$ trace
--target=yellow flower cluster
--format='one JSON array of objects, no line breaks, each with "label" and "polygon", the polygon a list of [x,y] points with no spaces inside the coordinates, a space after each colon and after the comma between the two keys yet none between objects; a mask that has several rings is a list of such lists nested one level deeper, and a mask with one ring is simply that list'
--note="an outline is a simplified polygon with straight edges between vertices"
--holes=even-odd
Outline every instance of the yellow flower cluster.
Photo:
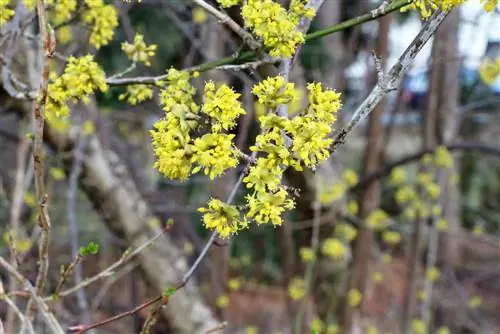
[{"label": "yellow flower cluster", "polygon": [[489,85],[493,84],[498,77],[500,77],[500,57],[499,57],[495,59],[497,60],[493,60],[489,58],[485,58],[481,63],[479,68],[479,72],[481,80],[488,85]]},{"label": "yellow flower cluster", "polygon": [[273,110],[281,104],[288,104],[295,100],[296,95],[293,84],[287,83],[282,76],[268,78],[255,86],[252,91],[258,98],[259,102],[270,108],[272,112],[259,118],[261,126],[261,133],[257,136],[255,146],[250,147],[252,151],[262,152],[267,155],[258,158],[256,164],[251,167],[248,174],[243,180],[248,188],[253,188],[253,193],[247,196],[249,210],[246,216],[255,217],[256,223],[265,223],[270,222],[274,225],[282,225],[281,215],[287,209],[293,208],[294,204],[292,200],[287,198],[287,192],[281,184],[282,175],[285,167],[290,166],[297,170],[302,170],[303,166],[314,167],[329,156],[328,148],[332,141],[326,137],[332,132],[332,126],[336,119],[335,114],[340,107],[340,95],[330,90],[323,91],[319,84],[312,84],[308,86],[310,94],[309,100],[310,104],[304,115],[297,116],[292,119],[276,115]]},{"label": "yellow flower cluster", "polygon": [[11,19],[12,15],[13,17],[15,13],[15,11],[7,6],[10,4],[10,0],[0,0],[0,26],[1,26]]},{"label": "yellow flower cluster", "polygon": [[241,4],[241,0],[217,0],[217,1],[221,7],[226,8],[228,8],[239,4],[240,2]]},{"label": "yellow flower cluster", "polygon": [[[270,0],[248,0],[243,6],[241,12],[246,24],[258,37],[262,39],[265,46],[271,49],[270,55],[274,57],[283,57],[288,58],[293,55],[298,45],[304,42],[304,35],[296,29],[301,15],[311,19],[315,14],[314,9],[310,8],[305,9],[305,0],[293,0],[290,8],[288,11],[277,2]],[[223,2],[227,4],[236,4],[236,1],[220,0],[219,3]]]},{"label": "yellow flower cluster", "polygon": [[481,3],[484,3],[484,9],[488,12],[493,12],[495,8],[496,8],[498,4],[498,0],[481,0]]},{"label": "yellow flower cluster", "polygon": [[153,90],[149,85],[141,84],[137,84],[135,85],[127,85],[125,93],[119,95],[119,100],[127,99],[127,102],[133,105],[135,105],[141,102],[151,99],[153,95]]},{"label": "yellow flower cluster", "polygon": [[197,211],[204,213],[203,218],[203,223],[207,229],[216,229],[219,234],[222,238],[226,238],[236,233],[241,229],[247,227],[248,224],[246,220],[241,218],[239,210],[235,206],[223,203],[223,202],[217,199],[211,199],[208,204],[208,208],[201,208]]},{"label": "yellow flower cluster", "polygon": [[108,5],[104,4],[103,0],[84,0],[85,4],[88,8],[83,12],[82,16],[83,22],[91,26],[91,33],[89,42],[98,49],[103,46],[107,45],[113,38],[115,29],[118,25],[117,10],[113,5]]},{"label": "yellow flower cluster", "polygon": [[238,100],[239,94],[234,93],[228,86],[223,85],[216,91],[213,82],[207,82],[205,90],[205,103],[201,108],[201,112],[210,119],[213,131],[193,140],[190,136],[190,132],[198,128],[202,115],[197,111],[200,109],[193,99],[196,90],[189,82],[189,73],[172,69],[168,71],[166,82],[167,86],[160,91],[160,101],[166,113],[166,117],[155,124],[155,129],[150,132],[153,138],[153,145],[157,158],[155,166],[160,172],[172,179],[179,179],[184,180],[203,169],[204,173],[212,179],[222,174],[229,168],[235,167],[238,162],[238,151],[232,141],[235,135],[222,133],[221,129],[229,129],[235,126],[235,118],[244,113]]},{"label": "yellow flower cluster", "polygon": [[467,0],[415,0],[410,4],[406,6],[401,9],[402,12],[409,10],[419,10],[423,18],[426,19],[431,16],[433,12],[440,8],[444,11],[449,11],[452,7],[457,6],[465,2]]},{"label": "yellow flower cluster", "polygon": [[217,90],[213,81],[209,81],[205,86],[204,103],[202,107],[202,111],[211,118],[212,131],[217,133],[223,130],[228,130],[233,129],[236,125],[236,120],[240,115],[244,115],[245,112],[238,100],[240,94],[234,92],[231,88],[226,85],[221,85]]},{"label": "yellow flower cluster", "polygon": [[151,65],[149,58],[154,56],[157,46],[153,44],[148,46],[144,41],[144,36],[140,34],[135,34],[133,45],[127,42],[122,43],[121,48],[130,59],[135,62],[143,62],[147,66]]},{"label": "yellow flower cluster", "polygon": [[65,117],[69,114],[68,102],[74,102],[81,100],[87,103],[91,94],[98,89],[103,92],[107,91],[108,87],[105,80],[105,73],[94,60],[92,55],[88,55],[80,58],[70,57],[62,75],[56,78],[48,87],[48,96],[46,108],[46,118],[48,122],[57,124],[59,120]]},{"label": "yellow flower cluster", "polygon": [[52,20],[55,24],[59,24],[69,20],[72,16],[77,6],[77,0],[59,0],[57,1],[53,1],[53,12],[51,11]]},{"label": "yellow flower cluster", "polygon": [[298,301],[304,298],[306,292],[305,287],[305,283],[303,279],[301,278],[293,278],[290,283],[288,289],[289,296],[294,300]]},{"label": "yellow flower cluster", "polygon": [[336,238],[328,238],[323,241],[322,248],[322,253],[327,256],[328,256],[337,261],[344,259],[348,256],[349,250],[348,246],[343,242],[340,240]]}]

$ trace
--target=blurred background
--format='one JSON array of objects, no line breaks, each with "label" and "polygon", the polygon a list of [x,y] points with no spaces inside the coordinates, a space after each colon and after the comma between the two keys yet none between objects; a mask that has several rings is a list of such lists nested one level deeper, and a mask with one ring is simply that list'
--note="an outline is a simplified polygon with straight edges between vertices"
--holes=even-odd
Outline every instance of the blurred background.
[{"label": "blurred background", "polygon": [[[500,333],[500,210],[500,76],[488,75],[485,63],[500,58],[500,7],[487,14],[478,0],[473,0],[452,11],[405,76],[398,90],[390,93],[329,159],[314,171],[286,172],[285,184],[298,190],[296,209],[286,213],[283,227],[253,226],[232,238],[228,243],[213,247],[182,295],[175,296],[157,318],[151,333],[204,333],[208,322],[216,324],[227,320],[226,333],[290,333],[295,332],[340,333],[348,327],[356,333],[444,333]],[[202,224],[199,209],[212,197],[226,199],[242,168],[237,168],[212,181],[200,174],[184,182],[168,180],[155,170],[149,130],[164,115],[156,93],[151,100],[132,106],[118,97],[125,92],[125,86],[114,86],[88,103],[72,107],[72,126],[85,128],[86,135],[62,134],[47,128],[46,175],[53,229],[47,297],[55,290],[60,279],[60,267],[69,265],[80,247],[93,243],[100,245],[97,254],[85,256],[62,290],[113,265],[129,247],[136,248],[152,236],[148,231],[173,219],[173,227],[141,256],[137,256],[88,287],[50,304],[64,326],[99,321],[130,309],[155,296],[179,280],[201,250],[209,234]],[[138,66],[130,76],[160,75],[171,67],[181,69],[234,54],[240,40],[206,12],[187,1],[144,0],[140,3],[115,1],[120,21],[112,43],[96,51],[87,44],[88,30],[77,20],[56,28],[59,58],[92,53],[108,75],[125,70],[131,63],[121,49],[122,41],[132,42],[136,33],[144,34],[146,43],[158,45],[150,67]],[[378,19],[303,45],[290,77],[303,97],[295,111],[307,104],[306,84],[315,80],[342,93],[343,105],[336,128],[340,129],[375,85],[377,77],[372,54],[373,50],[389,69],[416,36],[422,23],[417,11],[395,12]],[[33,186],[30,103],[9,95],[5,74],[0,83],[0,220],[2,257],[19,259],[18,267],[32,281],[36,276],[36,199]],[[228,83],[239,92],[247,114],[240,119],[235,133],[237,146],[247,154],[259,130],[256,117],[262,112],[251,92],[251,86],[277,70],[266,66],[250,70],[208,71],[192,81],[200,93],[206,80]],[[380,5],[374,0],[326,0],[311,25],[310,33],[363,14]],[[139,333],[149,313],[147,309],[98,329],[93,333]],[[30,77],[26,68],[38,45],[20,37],[12,66],[20,78]],[[18,322],[6,304],[0,301],[0,314],[8,333],[14,333]],[[11,297],[23,306],[22,289],[0,270],[4,288],[19,292]],[[9,30],[9,23],[0,29],[0,61],[9,49],[1,40]],[[247,191],[240,186],[235,203],[242,203]],[[228,9],[228,14],[241,22],[237,9]]]}]

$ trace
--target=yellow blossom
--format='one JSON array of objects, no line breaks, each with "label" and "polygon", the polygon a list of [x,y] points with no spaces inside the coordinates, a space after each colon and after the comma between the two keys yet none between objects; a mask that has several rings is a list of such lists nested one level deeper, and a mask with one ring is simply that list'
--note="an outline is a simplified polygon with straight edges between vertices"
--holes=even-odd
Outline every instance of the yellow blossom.
[{"label": "yellow blossom", "polygon": [[217,90],[213,81],[208,81],[205,86],[204,102],[201,111],[207,115],[212,119],[212,132],[220,132],[222,129],[227,130],[233,129],[236,125],[236,120],[240,115],[244,115],[245,112],[238,100],[240,94],[233,91],[230,87],[225,84],[221,85]]},{"label": "yellow blossom", "polygon": [[127,42],[122,43],[121,47],[125,54],[134,62],[143,62],[147,67],[151,65],[149,58],[154,56],[157,46],[153,44],[148,46],[144,41],[144,36],[140,34],[136,34],[133,43],[131,44]]},{"label": "yellow blossom", "polygon": [[245,326],[244,334],[257,334],[258,332],[257,328],[253,326],[247,326],[246,328]]},{"label": "yellow blossom", "polygon": [[478,308],[481,305],[482,301],[480,297],[478,296],[473,296],[468,302],[468,307],[472,309]]},{"label": "yellow blossom", "polygon": [[319,333],[323,332],[325,326],[323,321],[317,316],[315,316],[311,322],[310,327],[311,331],[317,333]]},{"label": "yellow blossom", "polygon": [[496,8],[498,4],[498,0],[481,0],[481,3],[484,3],[484,9],[488,12],[493,12],[495,8]]},{"label": "yellow blossom", "polygon": [[54,167],[50,168],[49,172],[52,178],[57,181],[64,180],[66,176],[64,170],[61,168],[57,167]]},{"label": "yellow blossom", "polygon": [[322,246],[322,250],[323,254],[332,258],[335,260],[340,260],[344,258],[348,255],[348,251],[349,251],[347,247],[343,242],[336,238],[327,238],[329,239],[325,239]]},{"label": "yellow blossom", "polygon": [[230,291],[236,291],[240,289],[241,285],[241,280],[238,278],[233,278],[228,281],[228,287]]},{"label": "yellow blossom", "polygon": [[356,228],[355,228],[349,224],[345,223],[341,223],[336,226],[335,231],[335,236],[339,239],[344,241],[348,243],[352,242],[356,237],[357,236],[357,232]]},{"label": "yellow blossom", "polygon": [[342,178],[348,187],[352,187],[357,184],[359,180],[358,177],[357,173],[352,169],[346,169],[342,174]]},{"label": "yellow blossom", "polygon": [[451,154],[445,146],[440,146],[436,149],[435,154],[435,164],[439,167],[448,168],[452,167],[453,163],[453,158]]},{"label": "yellow blossom", "polygon": [[347,296],[348,302],[351,307],[355,307],[359,306],[361,302],[363,297],[361,293],[358,289],[350,289]]},{"label": "yellow blossom", "polygon": [[397,244],[401,241],[401,236],[399,232],[393,231],[386,231],[382,233],[382,238],[384,242],[388,245],[392,245],[393,246]]},{"label": "yellow blossom", "polygon": [[241,0],[216,0],[220,5],[221,7],[226,8],[234,6],[239,4],[240,2],[241,4]]},{"label": "yellow blossom", "polygon": [[133,85],[128,85],[126,89],[126,93],[120,94],[119,96],[119,100],[123,100],[126,99],[131,105],[135,105],[138,103],[151,99],[153,96],[153,91],[151,87],[147,85],[141,84],[137,84]]},{"label": "yellow blossom", "polygon": [[229,304],[229,299],[227,295],[222,295],[217,298],[216,303],[217,307],[222,308],[226,308]]},{"label": "yellow blossom", "polygon": [[446,327],[444,326],[442,326],[437,329],[435,334],[451,334],[450,330]]},{"label": "yellow blossom", "polygon": [[426,270],[426,276],[429,281],[434,282],[438,280],[440,276],[440,270],[436,267],[434,266]]},{"label": "yellow blossom", "polygon": [[14,15],[15,13],[15,11],[7,6],[10,4],[10,0],[0,0],[0,27],[10,20]]},{"label": "yellow blossom", "polygon": [[357,201],[355,200],[350,200],[347,204],[347,209],[349,213],[353,215],[357,215],[359,210],[359,206]]},{"label": "yellow blossom", "polygon": [[258,96],[259,103],[263,104],[270,108],[275,108],[279,105],[291,103],[293,100],[297,99],[297,95],[296,91],[294,87],[294,83],[287,83],[283,76],[279,76],[275,77],[269,77],[253,87],[252,91],[254,95]]},{"label": "yellow blossom", "polygon": [[273,192],[269,192],[255,191],[253,194],[246,197],[249,209],[247,213],[247,217],[254,218],[257,224],[267,223],[271,222],[273,225],[278,226],[282,224],[282,214],[287,209],[291,209],[295,206],[293,200],[289,199],[287,192],[284,188],[278,188],[278,190]]},{"label": "yellow blossom", "polygon": [[197,210],[203,214],[203,223],[207,229],[215,229],[221,238],[227,238],[236,233],[243,228],[247,227],[247,221],[240,219],[240,213],[235,206],[224,203],[217,199],[211,199],[208,204],[208,208],[200,208]]},{"label": "yellow blossom", "polygon": [[103,0],[83,0],[87,8],[83,13],[83,21],[91,26],[90,43],[98,49],[103,46],[107,45],[112,39],[114,35],[114,31],[118,24],[117,9],[112,5],[108,5],[104,4]]},{"label": "yellow blossom", "polygon": [[379,283],[383,281],[384,277],[383,273],[379,271],[372,273],[372,278],[375,283]]},{"label": "yellow blossom", "polygon": [[192,173],[196,173],[201,170],[212,179],[222,174],[228,169],[234,167],[238,164],[238,157],[237,149],[234,145],[232,139],[236,135],[232,134],[210,133],[204,135],[201,137],[196,139],[191,147],[192,151],[192,155],[191,162],[200,165],[192,170]]},{"label": "yellow blossom", "polygon": [[446,231],[448,228],[448,221],[444,218],[438,218],[436,225],[436,227],[438,231]]},{"label": "yellow blossom", "polygon": [[302,247],[304,248],[300,248],[300,256],[303,262],[310,262],[314,261],[316,257],[315,253],[312,249],[307,247]]},{"label": "yellow blossom", "polygon": [[243,4],[241,13],[247,26],[253,31],[255,35],[262,39],[265,46],[271,49],[270,54],[273,57],[281,57],[288,58],[293,55],[298,45],[304,42],[304,37],[302,33],[297,30],[298,18],[297,12],[293,11],[289,12],[278,3],[272,0],[249,0]]},{"label": "yellow blossom", "polygon": [[380,209],[376,209],[370,213],[366,219],[366,223],[368,227],[377,230],[381,230],[385,228],[388,225],[389,221],[389,217],[386,212]]},{"label": "yellow blossom", "polygon": [[421,319],[413,319],[412,322],[412,329],[414,334],[427,334],[427,330],[428,331],[426,323]]},{"label": "yellow blossom", "polygon": [[305,283],[303,279],[301,278],[293,278],[290,283],[288,290],[289,296],[294,300],[301,300],[305,295]]},{"label": "yellow blossom", "polygon": [[405,170],[401,167],[396,167],[391,171],[390,178],[390,183],[395,186],[398,186],[403,184],[406,180],[406,174]]},{"label": "yellow blossom", "polygon": [[207,15],[206,11],[203,8],[197,7],[192,11],[192,20],[197,23],[200,24],[204,23],[207,19]]},{"label": "yellow blossom", "polygon": [[327,204],[335,201],[341,199],[344,195],[346,191],[346,187],[344,183],[342,182],[337,182],[330,186],[326,189],[322,190],[320,194],[320,202],[323,204]]},{"label": "yellow blossom", "polygon": [[328,324],[326,330],[326,334],[338,334],[340,333],[340,329],[338,325],[339,324],[332,323],[334,324]]}]

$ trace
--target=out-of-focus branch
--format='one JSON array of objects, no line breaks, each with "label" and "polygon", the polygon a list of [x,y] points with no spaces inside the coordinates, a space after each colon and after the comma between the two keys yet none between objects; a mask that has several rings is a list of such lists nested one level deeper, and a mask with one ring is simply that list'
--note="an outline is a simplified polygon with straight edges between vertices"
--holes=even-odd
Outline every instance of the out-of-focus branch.
[{"label": "out-of-focus branch", "polygon": [[[39,295],[37,294],[35,289],[27,279],[21,274],[9,263],[2,257],[0,257],[0,266],[4,267],[14,278],[21,282],[28,291],[31,298],[37,305],[37,309],[44,319],[46,323],[49,327],[52,333],[57,334],[63,334],[65,333],[58,322],[54,316],[50,311],[47,305]],[[29,318],[26,317],[24,324],[28,324],[31,322]]]},{"label": "out-of-focus branch", "polygon": [[[39,97],[35,100],[34,105],[35,128],[34,133],[34,150],[33,154],[35,174],[35,184],[37,199],[39,203],[39,210],[38,223],[42,231],[39,243],[39,264],[36,282],[36,295],[42,295],[49,266],[48,252],[51,226],[49,214],[47,208],[48,200],[48,196],[45,192],[44,179],[44,162],[43,135],[45,116],[45,108],[48,94],[49,66],[49,60],[53,57],[55,50],[55,36],[53,30],[49,31],[45,8],[44,0],[37,0],[37,7],[39,28],[43,39],[44,53],[45,51],[43,69],[40,86]],[[27,305],[27,312],[26,316],[30,321],[34,315],[35,309],[35,305],[31,298]]]},{"label": "out-of-focus branch", "polygon": [[[0,300],[2,300],[6,302],[9,307],[9,311],[12,310],[13,314],[14,314],[18,317],[22,324],[25,324],[25,326],[30,334],[35,334],[32,323],[26,319],[20,310],[17,306],[14,300],[9,297],[6,293],[4,289],[2,281],[0,279]],[[9,332],[9,327],[7,327],[7,333],[11,333],[14,331],[13,330],[10,326],[10,330]],[[0,328],[0,334],[3,334],[3,328]]]}]

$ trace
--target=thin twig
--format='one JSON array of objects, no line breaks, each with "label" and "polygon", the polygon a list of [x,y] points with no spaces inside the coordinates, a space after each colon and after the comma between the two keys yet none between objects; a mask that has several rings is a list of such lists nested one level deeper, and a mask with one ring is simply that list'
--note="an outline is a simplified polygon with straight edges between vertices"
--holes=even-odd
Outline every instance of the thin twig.
[{"label": "thin twig", "polygon": [[[39,264],[36,282],[36,295],[42,295],[48,271],[49,263],[48,251],[50,240],[50,234],[51,226],[49,214],[47,208],[48,200],[48,196],[45,192],[44,179],[44,162],[43,135],[45,116],[45,109],[48,93],[49,69],[49,60],[53,57],[55,50],[55,38],[53,29],[49,32],[44,0],[38,0],[37,5],[38,19],[39,27],[43,41],[44,51],[43,70],[41,79],[39,97],[35,100],[34,107],[35,124],[34,139],[34,150],[33,154],[35,174],[35,185],[39,209],[38,223],[42,231],[39,243]],[[26,317],[31,321],[34,315],[36,305],[30,297],[27,306],[27,310]]]},{"label": "thin twig", "polygon": [[[99,280],[113,275],[114,271],[119,267],[127,262],[133,258],[143,250],[151,245],[169,229],[171,225],[167,225],[166,228],[143,244],[132,251],[126,250],[123,254],[120,259],[96,275],[86,279],[79,284],[75,285],[75,286],[60,292],[58,296],[60,299],[74,293]],[[43,300],[47,301],[52,300],[52,297],[47,297]]]},{"label": "thin twig", "polygon": [[193,0],[193,2],[199,6],[204,9],[216,18],[217,18],[220,23],[227,26],[234,32],[243,39],[243,40],[251,49],[256,50],[261,48],[261,44],[257,41],[254,38],[250,33],[240,26],[230,17],[226,14],[220,11],[216,8],[209,4],[203,0]]},{"label": "thin twig", "polygon": [[[65,334],[60,325],[54,316],[50,311],[46,303],[40,298],[35,289],[27,279],[21,274],[9,263],[2,257],[0,255],[0,266],[4,267],[5,269],[19,281],[21,282],[28,291],[31,298],[37,305],[37,309],[42,315],[46,323],[50,327],[51,333],[58,334]],[[27,321],[24,323],[28,323],[31,321],[26,317]],[[23,333],[23,331],[20,332]]]},{"label": "thin twig", "polygon": [[[83,158],[83,152],[87,142],[86,138],[80,126],[79,136],[73,154],[74,155],[72,168],[69,174],[68,183],[66,210],[67,219],[71,243],[71,256],[76,260],[65,271],[71,274],[74,270],[74,281],[75,285],[80,284],[83,280],[82,266],[81,261],[83,257],[80,253],[79,248],[80,243],[78,238],[79,232],[78,225],[76,219],[76,201],[78,189],[78,180],[82,171]],[[77,302],[82,321],[83,322],[89,322],[91,318],[90,318],[88,301],[84,289],[80,289],[77,293]],[[61,283],[56,290],[55,295],[57,297],[64,283],[64,278],[68,276],[64,274],[61,278]]]},{"label": "thin twig", "polygon": [[[14,300],[11,299],[5,292],[2,281],[0,279],[0,300],[2,300],[6,302],[9,307],[9,310],[12,310],[13,314],[17,315],[17,316],[23,325],[24,323],[27,329],[31,334],[35,334],[32,323],[24,317],[24,316],[20,310],[17,306]],[[13,332],[13,328],[11,326],[9,333]],[[16,280],[11,280],[14,281]]]}]

